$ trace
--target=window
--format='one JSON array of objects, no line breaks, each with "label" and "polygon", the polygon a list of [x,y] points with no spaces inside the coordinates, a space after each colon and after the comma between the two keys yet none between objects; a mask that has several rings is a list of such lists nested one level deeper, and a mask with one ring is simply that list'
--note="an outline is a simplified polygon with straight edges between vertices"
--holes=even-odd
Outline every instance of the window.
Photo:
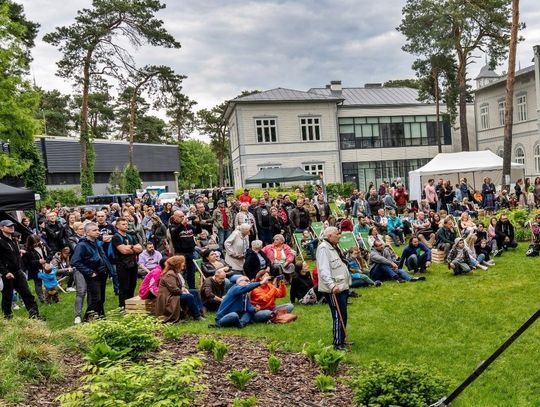
[{"label": "window", "polygon": [[525,164],[525,156],[523,148],[521,146],[517,146],[515,150],[515,162],[521,164]]},{"label": "window", "polygon": [[324,174],[324,166],[325,165],[316,163],[314,164],[305,164],[304,167],[304,171],[311,174],[316,175],[323,176]]},{"label": "window", "polygon": [[484,106],[480,106],[480,128],[483,129],[488,129],[489,127],[489,106],[487,105],[482,105]]},{"label": "window", "polygon": [[536,144],[534,150],[534,157],[535,167],[535,171],[538,175],[540,172],[540,144]]},{"label": "window", "polygon": [[[426,146],[437,145],[437,125],[435,116],[394,116],[390,117],[379,117],[339,118],[340,148],[344,150],[351,149],[386,148],[412,146]],[[440,119],[439,126],[442,144],[448,145],[452,144],[450,124]]]},{"label": "window", "polygon": [[302,140],[305,141],[318,141],[321,139],[320,132],[320,118],[316,117],[301,117],[300,120]]},{"label": "window", "polygon": [[255,119],[256,127],[257,143],[266,143],[277,142],[277,134],[276,119]]},{"label": "window", "polygon": [[496,154],[500,157],[503,158],[504,152],[504,151],[503,147],[499,147],[497,150]]},{"label": "window", "polygon": [[500,126],[504,126],[505,122],[505,112],[506,104],[504,100],[498,102],[498,116],[499,124]]},{"label": "window", "polygon": [[527,112],[527,97],[526,93],[521,95],[517,96],[517,111],[518,121],[526,121],[528,117]]}]

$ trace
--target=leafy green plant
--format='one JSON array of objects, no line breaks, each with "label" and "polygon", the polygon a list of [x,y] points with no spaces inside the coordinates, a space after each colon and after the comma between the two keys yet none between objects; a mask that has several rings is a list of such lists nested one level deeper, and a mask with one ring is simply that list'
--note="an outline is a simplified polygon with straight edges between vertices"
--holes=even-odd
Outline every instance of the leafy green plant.
[{"label": "leafy green plant", "polygon": [[125,359],[127,355],[131,352],[131,348],[126,348],[121,350],[117,350],[113,349],[105,343],[100,342],[93,345],[89,352],[87,352],[83,359],[92,365],[100,367],[104,367],[109,366],[117,362]]},{"label": "leafy green plant", "polygon": [[351,385],[354,395],[355,402],[360,406],[370,406],[375,405],[383,407],[388,406],[424,407],[435,402],[447,394],[449,387],[448,382],[429,369],[421,367],[402,364],[392,365],[375,360],[368,367],[351,380]]},{"label": "leafy green plant", "polygon": [[524,242],[526,241],[530,241],[532,237],[532,233],[530,229],[526,228],[516,228],[515,231],[515,239],[518,241]]},{"label": "leafy green plant", "polygon": [[222,362],[226,353],[228,352],[229,348],[224,342],[220,341],[215,341],[214,348],[213,346],[212,353],[216,361],[221,362]]},{"label": "leafy green plant", "polygon": [[315,343],[304,344],[303,347],[302,353],[304,353],[310,361],[310,362],[314,363],[316,362],[315,357],[324,347],[322,340],[320,340]]},{"label": "leafy green plant", "polygon": [[279,341],[273,340],[275,341],[271,341],[267,344],[267,348],[268,350],[271,354],[275,354],[278,350],[280,350],[283,344],[281,341]]},{"label": "leafy green plant", "polygon": [[184,327],[178,324],[167,324],[162,327],[163,336],[167,339],[177,339],[183,335],[184,331]]},{"label": "leafy green plant", "polygon": [[323,347],[319,353],[315,355],[315,360],[317,363],[325,373],[330,375],[334,375],[337,371],[339,364],[344,357],[345,356],[344,352],[338,351],[329,346]]},{"label": "leafy green plant", "polygon": [[269,369],[272,374],[278,374],[280,370],[282,362],[281,361],[281,360],[274,355],[271,355],[268,359],[268,365]]},{"label": "leafy green plant", "polygon": [[320,374],[315,377],[314,382],[315,386],[319,389],[319,391],[324,393],[327,392],[332,392],[336,390],[336,384],[335,379],[331,376],[326,375],[322,374]]},{"label": "leafy green plant", "polygon": [[241,370],[237,369],[233,369],[227,374],[227,378],[240,390],[244,390],[248,381],[257,376],[257,373],[252,371],[247,368]]},{"label": "leafy green plant", "polygon": [[233,402],[232,407],[253,407],[257,404],[258,400],[256,396],[250,396],[250,397],[243,399],[236,398]]},{"label": "leafy green plant", "polygon": [[201,379],[200,368],[203,362],[194,356],[178,362],[167,360],[150,360],[143,364],[135,364],[130,362],[116,364],[97,370],[93,369],[83,379],[83,385],[76,390],[58,397],[57,400],[61,402],[62,407],[109,406],[157,406],[168,407],[193,405],[198,395],[205,387],[199,383]]},{"label": "leafy green plant", "polygon": [[132,359],[138,359],[148,352],[157,349],[160,344],[160,340],[153,334],[159,329],[156,320],[146,316],[128,315],[117,319],[111,318],[110,319],[97,321],[91,325],[91,335],[96,342],[101,342],[107,344],[110,348],[118,351],[122,351],[127,348],[131,349],[127,356]]},{"label": "leafy green plant", "polygon": [[200,338],[197,345],[197,349],[201,351],[212,352],[214,349],[216,342],[215,338],[210,337],[206,336]]}]

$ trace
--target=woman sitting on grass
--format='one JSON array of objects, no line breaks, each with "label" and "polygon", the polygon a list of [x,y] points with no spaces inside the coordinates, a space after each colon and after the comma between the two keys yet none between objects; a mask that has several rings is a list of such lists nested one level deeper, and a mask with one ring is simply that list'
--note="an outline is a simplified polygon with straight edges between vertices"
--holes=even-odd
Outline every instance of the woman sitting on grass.
[{"label": "woman sitting on grass", "polygon": [[159,265],[153,269],[146,275],[141,284],[139,290],[139,297],[142,299],[153,299],[157,298],[158,293],[159,289],[159,283],[160,277],[166,262],[167,258],[163,257],[159,262]]},{"label": "woman sitting on grass", "polygon": [[466,248],[464,239],[460,238],[456,238],[454,246],[450,250],[448,254],[447,259],[448,267],[453,270],[455,275],[466,274],[472,271],[473,265],[469,253]]},{"label": "woman sitting on grass", "polygon": [[187,290],[183,274],[186,265],[184,256],[174,256],[165,261],[165,267],[160,276],[158,292],[155,311],[156,316],[164,323],[173,322],[171,323],[179,322],[185,314],[186,310],[196,320],[204,320],[201,314],[202,308],[202,304],[199,294],[196,290]]},{"label": "woman sitting on grass", "polygon": [[316,304],[318,300],[318,294],[311,275],[308,264],[305,261],[296,263],[295,268],[295,274],[291,282],[290,291],[290,301],[293,305],[298,299],[301,304],[309,305],[308,304]]},{"label": "woman sitting on grass", "polygon": [[[294,307],[291,303],[283,304],[276,306],[276,299],[286,297],[287,291],[283,274],[273,279],[273,283],[268,283],[255,288],[250,294],[250,300],[256,311],[253,318],[253,322],[265,322],[269,321],[274,313],[281,309],[287,309],[287,312],[291,313]],[[257,272],[255,280],[256,282],[260,282],[268,276],[268,272],[264,270]]]}]

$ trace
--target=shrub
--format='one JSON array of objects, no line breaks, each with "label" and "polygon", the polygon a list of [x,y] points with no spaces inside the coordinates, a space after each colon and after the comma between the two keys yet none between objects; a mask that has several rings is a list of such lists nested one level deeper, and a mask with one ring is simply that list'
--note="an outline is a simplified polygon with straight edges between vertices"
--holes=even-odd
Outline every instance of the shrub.
[{"label": "shrub", "polygon": [[227,374],[227,378],[240,390],[244,390],[248,381],[257,376],[257,373],[249,370],[247,367],[241,370],[237,369],[233,369]]},{"label": "shrub", "polygon": [[253,396],[243,399],[236,398],[233,402],[232,407],[252,407],[256,405],[258,401],[257,397]]},{"label": "shrub", "polygon": [[54,208],[55,202],[60,202],[64,206],[74,206],[83,205],[85,201],[84,197],[82,197],[79,189],[73,188],[67,188],[63,189],[53,189],[49,190],[45,199],[43,199],[39,202],[38,206],[42,207],[48,205]]},{"label": "shrub", "polygon": [[325,373],[330,375],[334,375],[337,371],[339,364],[344,357],[345,356],[344,352],[335,350],[330,346],[326,346],[328,347],[323,347],[319,353],[315,355],[315,360],[321,368]]},{"label": "shrub", "polygon": [[280,370],[282,364],[280,359],[273,355],[271,355],[268,359],[268,365],[269,369],[272,374],[278,374]]},{"label": "shrub", "polygon": [[222,362],[226,353],[228,352],[229,348],[224,342],[220,341],[216,341],[212,350],[212,353],[216,361],[221,362]]},{"label": "shrub", "polygon": [[127,164],[123,170],[122,177],[123,183],[122,188],[125,193],[135,194],[137,189],[140,189],[142,185],[142,180],[139,172],[136,166]]},{"label": "shrub", "polygon": [[315,377],[314,382],[315,386],[319,389],[319,391],[323,393],[328,392],[332,392],[336,390],[336,383],[334,378],[330,376],[322,374],[320,374]]},{"label": "shrub", "polygon": [[95,322],[91,326],[91,335],[96,342],[102,342],[108,345],[112,349],[118,351],[122,351],[129,348],[131,350],[125,355],[134,360],[139,358],[149,351],[157,349],[160,344],[160,340],[153,334],[159,329],[155,319],[145,316],[128,315],[124,317],[116,319],[112,318]]},{"label": "shrub", "polygon": [[127,354],[131,353],[131,348],[126,348],[121,350],[117,350],[113,349],[105,343],[100,342],[93,345],[89,352],[82,358],[92,365],[100,367],[106,367],[125,359]]},{"label": "shrub", "polygon": [[530,241],[532,237],[532,233],[530,229],[520,228],[516,228],[515,231],[515,238],[516,240],[521,242]]},{"label": "shrub", "polygon": [[366,370],[362,371],[359,375],[351,380],[351,385],[357,405],[362,406],[395,406],[424,407],[435,402],[444,396],[449,388],[448,382],[426,368],[402,364],[392,365],[378,361],[373,361]]},{"label": "shrub", "polygon": [[215,338],[205,336],[200,338],[197,345],[197,349],[201,351],[212,352],[215,346],[216,342]]},{"label": "shrub", "polygon": [[350,197],[355,187],[351,182],[347,182],[345,183],[330,183],[326,184],[326,193],[329,200],[333,200],[339,195],[343,197]]},{"label": "shrub", "polygon": [[202,363],[200,359],[193,357],[177,362],[173,362],[169,360],[151,360],[142,364],[124,363],[116,364],[97,370],[93,370],[83,378],[84,384],[77,390],[60,396],[58,399],[63,407],[104,406],[157,406],[166,407],[194,405],[198,395],[205,387],[199,383],[201,378],[200,369]]},{"label": "shrub", "polygon": [[273,340],[267,344],[267,348],[270,353],[273,354],[274,354],[282,347],[283,343],[279,341]]},{"label": "shrub", "polygon": [[324,343],[320,340],[316,343],[304,344],[303,347],[302,353],[304,353],[310,361],[310,362],[314,363],[316,362],[315,357],[318,353],[320,353],[322,348],[324,348]]}]

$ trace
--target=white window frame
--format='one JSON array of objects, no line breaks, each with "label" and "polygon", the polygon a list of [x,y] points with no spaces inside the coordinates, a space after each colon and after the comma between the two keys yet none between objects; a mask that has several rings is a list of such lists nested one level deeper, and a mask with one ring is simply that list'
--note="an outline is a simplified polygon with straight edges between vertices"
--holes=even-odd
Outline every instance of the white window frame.
[{"label": "white window frame", "polygon": [[519,94],[521,95],[517,95],[516,99],[517,111],[517,121],[520,122],[525,121],[528,119],[527,108],[527,94]]},{"label": "white window frame", "polygon": [[[525,165],[525,154],[523,146],[517,145],[514,151],[514,161],[517,163]],[[518,155],[518,152],[521,152],[521,155]]]},{"label": "white window frame", "polygon": [[498,114],[499,124],[500,126],[504,126],[505,124],[505,114],[506,102],[503,100],[502,100],[498,102]]},{"label": "white window frame", "polygon": [[305,163],[303,164],[304,168],[304,171],[310,174],[324,177],[324,163]]},{"label": "white window frame", "polygon": [[300,132],[300,137],[302,141],[308,141],[306,142],[315,141],[321,141],[322,137],[321,130],[321,120],[320,116],[299,116]]},{"label": "white window frame", "polygon": [[[259,144],[268,144],[277,143],[278,141],[277,117],[254,117],[255,131],[255,141]],[[265,141],[265,129],[268,129],[269,141]],[[262,131],[262,141],[259,141],[259,127]],[[275,139],[276,140],[272,140],[272,127],[274,129]],[[269,123],[264,124],[265,120]]]},{"label": "white window frame", "polygon": [[480,127],[483,131],[484,130],[489,128],[489,105],[485,104],[480,106]]},{"label": "white window frame", "polygon": [[534,157],[535,167],[535,171],[538,175],[540,172],[540,144],[536,144],[534,148]]}]

